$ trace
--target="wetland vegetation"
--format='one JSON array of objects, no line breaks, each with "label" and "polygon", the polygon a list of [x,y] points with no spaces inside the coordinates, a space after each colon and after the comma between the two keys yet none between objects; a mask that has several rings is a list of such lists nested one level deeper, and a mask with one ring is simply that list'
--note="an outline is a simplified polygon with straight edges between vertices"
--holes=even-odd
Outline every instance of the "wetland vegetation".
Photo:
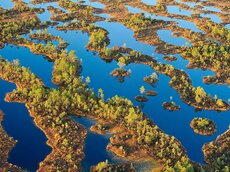
[{"label": "wetland vegetation", "polygon": [[16,142],[12,137],[9,137],[2,127],[2,123],[4,116],[3,112],[1,110],[0,112],[0,138],[1,136],[0,145],[0,170],[3,171],[21,172],[22,170],[22,169],[8,162],[8,157],[11,150],[14,146],[15,146]]},{"label": "wetland vegetation", "polygon": [[192,129],[193,127],[194,132],[195,132],[202,135],[211,135],[215,133],[216,131],[216,127],[213,121],[210,120],[206,118],[195,118],[191,121],[190,125]]},{"label": "wetland vegetation", "polygon": [[[191,6],[184,1],[169,0],[165,1],[158,0],[154,6],[139,0],[116,0],[112,1],[102,0],[79,1],[63,0],[33,0],[26,2],[22,0],[12,0],[13,6],[9,8],[0,8],[0,55],[9,46],[24,47],[30,50],[31,54],[43,56],[45,61],[53,64],[52,79],[53,88],[46,85],[43,78],[38,77],[33,68],[27,68],[19,64],[24,52],[15,55],[12,61],[6,59],[9,52],[0,57],[0,79],[15,84],[16,88],[10,92],[5,92],[4,102],[25,104],[34,124],[46,135],[47,143],[52,149],[43,161],[39,162],[38,172],[48,171],[52,172],[87,171],[97,172],[112,171],[163,171],[172,172],[186,171],[190,172],[203,171],[229,171],[230,157],[229,114],[229,94],[230,73],[229,69],[230,57],[230,30],[224,26],[229,23],[229,2],[221,0],[221,5],[212,0],[206,1],[197,1],[199,5]],[[123,159],[119,161],[109,160],[98,161],[99,157],[94,157],[98,162],[83,168],[84,160],[89,156],[97,156],[95,152],[86,155],[87,138],[90,132],[108,137],[107,146],[99,151],[112,152],[114,157]],[[178,131],[171,126],[177,126],[170,123],[170,117],[159,120],[160,116],[166,114],[175,117],[184,128],[189,127],[189,122],[184,119],[188,115],[195,133],[203,135],[213,135],[211,139],[203,141],[203,137],[198,139],[205,161],[194,161],[189,151],[193,145],[184,145],[186,140],[190,138],[180,135],[189,133],[191,137],[191,143],[195,135],[190,129]],[[13,165],[8,159],[11,149],[17,149],[17,142],[7,134],[0,125],[0,170],[7,171],[28,171],[17,164]],[[112,35],[112,29],[105,28],[102,23],[121,25],[128,30],[120,31],[120,35]],[[95,120],[95,123],[88,131],[84,125],[73,119],[73,116]],[[193,111],[203,111],[216,120],[210,120],[201,117],[192,119],[191,113],[201,114]],[[216,15],[223,21],[218,23],[200,15],[202,13]],[[187,41],[184,45],[174,44],[169,39],[182,38]],[[193,23],[196,29],[192,29],[178,24],[179,21]],[[171,38],[166,36],[168,41],[163,40],[160,31],[169,31]],[[114,76],[120,82],[110,80],[111,84],[105,80]],[[214,94],[205,91],[211,87],[216,88]],[[200,70],[200,75],[194,76],[191,71]],[[81,33],[77,31],[82,31],[82,37],[76,41],[72,41]],[[217,126],[217,132],[215,122],[218,118],[223,119]],[[138,65],[149,67],[138,71]],[[117,40],[123,40],[123,36],[125,41],[121,44],[116,44]],[[206,7],[215,8],[222,12],[213,11]],[[129,31],[134,35],[125,38]],[[3,118],[3,114],[0,110],[0,123]],[[197,85],[199,76],[202,84]],[[224,97],[217,95],[224,91]],[[119,91],[116,95],[116,87],[113,91],[115,85]],[[200,152],[196,156],[203,157]],[[83,42],[84,46],[77,48]],[[189,64],[183,64],[186,59]],[[207,71],[208,76],[202,74]],[[147,47],[152,49],[147,52]],[[127,87],[126,82],[131,82]],[[170,96],[170,101],[165,100]],[[86,42],[83,36],[87,36]],[[176,120],[171,122],[177,124]],[[115,44],[113,38],[116,37]],[[131,43],[136,43],[139,47]],[[160,111],[165,109],[170,111]]]}]

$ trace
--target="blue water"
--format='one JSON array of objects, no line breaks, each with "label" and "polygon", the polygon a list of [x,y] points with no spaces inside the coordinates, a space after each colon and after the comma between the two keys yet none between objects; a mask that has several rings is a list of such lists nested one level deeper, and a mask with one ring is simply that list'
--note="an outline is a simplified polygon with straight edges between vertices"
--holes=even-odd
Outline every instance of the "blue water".
[{"label": "blue water", "polygon": [[217,16],[213,14],[207,14],[201,13],[200,16],[204,18],[204,17],[209,18],[210,18],[210,20],[219,24],[222,23],[221,19]]},{"label": "blue water", "polygon": [[[0,6],[0,8],[9,9],[13,7],[14,5],[14,3],[9,0],[4,0],[4,2],[3,4],[1,1]],[[2,1],[3,1],[3,0],[2,0]]]},{"label": "blue water", "polygon": [[74,115],[73,119],[85,127],[86,127],[88,133],[86,138],[85,141],[85,148],[84,150],[85,156],[84,160],[82,164],[82,172],[86,172],[90,171],[90,167],[94,165],[96,165],[100,162],[107,160],[108,160],[109,163],[119,162],[123,160],[120,159],[116,159],[114,155],[110,152],[106,151],[102,151],[102,150],[106,150],[106,147],[109,141],[109,136],[106,137],[95,133],[93,133],[90,131],[90,127],[94,125],[95,123],[96,122],[86,118],[79,118],[75,116]]},{"label": "blue water", "polygon": [[[159,81],[154,88],[142,81],[144,77],[155,71],[146,65],[132,64],[124,68],[132,70],[131,76],[126,78],[124,83],[120,83],[113,77],[109,74],[113,69],[117,68],[117,62],[107,63],[100,59],[97,53],[90,52],[84,48],[88,42],[89,36],[79,31],[72,31],[62,32],[50,27],[49,32],[57,36],[63,37],[70,44],[67,50],[76,50],[77,56],[83,60],[82,64],[83,66],[82,76],[86,77],[90,76],[91,80],[89,87],[96,91],[100,88],[104,89],[105,99],[118,95],[126,97],[132,100],[136,106],[140,104],[135,101],[134,97],[139,94],[139,88],[143,85],[148,90],[152,89],[158,92],[158,96],[149,98],[149,102],[145,103],[143,110],[158,126],[168,134],[173,135],[180,140],[182,144],[186,149],[190,158],[195,161],[203,163],[203,155],[201,148],[204,143],[215,140],[217,136],[227,130],[230,123],[229,112],[224,112],[220,113],[213,111],[207,111],[195,112],[193,107],[191,107],[182,102],[177,92],[168,85],[170,78],[164,75],[159,74]],[[1,96],[1,108],[6,112],[4,126],[9,134],[28,146],[29,142],[31,138],[36,139],[36,143],[44,146],[44,148],[39,147],[33,155],[21,158],[23,156],[18,156],[20,152],[25,152],[25,147],[15,147],[14,151],[19,152],[18,154],[10,153],[10,160],[11,162],[33,171],[37,168],[36,164],[43,159],[50,152],[49,147],[45,145],[45,137],[40,130],[35,127],[26,110],[22,104],[22,107],[8,108],[16,105],[21,106],[15,103],[10,104],[3,102],[3,96]],[[126,43],[126,46],[150,55],[154,54],[154,58],[163,63],[169,63],[162,59],[163,55],[154,52],[155,47],[138,42],[133,37],[133,32],[122,25],[118,23],[108,23],[103,21],[95,24],[106,29],[110,32],[109,37],[111,41],[109,47],[116,46],[122,46]],[[42,79],[47,86],[52,86],[51,80],[52,64],[41,56],[31,54],[27,48],[19,48],[6,46],[3,50],[0,50],[0,54],[3,53],[6,58],[12,59],[19,58],[22,65],[30,66],[32,71]],[[103,137],[89,132],[85,144],[85,158],[83,161],[83,170],[88,171],[89,167],[107,159],[111,162],[116,162],[112,155],[105,150],[105,148],[109,141],[107,137]],[[181,58],[180,55],[176,55],[178,60],[171,63],[177,68],[185,70],[193,80],[193,86],[202,86],[209,93],[213,96],[217,94],[219,98],[226,100],[229,98],[229,88],[225,85],[207,85],[202,82],[202,77],[208,75],[213,75],[213,72],[209,71],[195,70],[186,68],[188,61]],[[202,136],[195,134],[189,126],[190,121],[195,117],[206,117],[212,119],[217,125],[217,133],[212,136]],[[14,128],[13,123],[18,123],[15,121],[15,113],[11,110],[16,108],[17,112],[23,111],[23,107],[28,121],[23,121],[23,127],[28,125],[27,131],[20,133],[19,129]],[[170,36],[171,31],[158,31],[160,37],[170,44],[183,45],[187,40]],[[181,110],[176,112],[170,112],[163,109],[161,104],[165,101],[169,101],[171,95],[175,103],[181,106]],[[188,27],[189,29],[199,31],[194,24],[185,20],[171,19],[166,17],[151,15],[148,16],[158,17],[161,19],[177,22],[184,27]],[[75,120],[84,125],[88,129],[94,122],[84,118],[75,118]],[[12,90],[13,86],[9,87],[6,82],[2,82],[0,94],[5,94],[5,92]],[[43,21],[47,20],[50,16],[47,11],[39,16]],[[35,129],[39,134],[34,134],[29,137],[24,139],[28,133],[33,132]],[[38,158],[31,158],[29,157],[40,157]],[[187,24],[191,23],[191,27]],[[46,6],[50,5],[47,2]],[[32,137],[36,135],[36,138]]]},{"label": "blue water", "polygon": [[[151,98],[151,100],[145,104],[144,108],[144,112],[148,114],[151,119],[162,129],[167,133],[174,136],[181,141],[182,145],[186,148],[188,154],[191,159],[198,162],[203,162],[203,154],[201,150],[202,145],[207,142],[211,141],[215,139],[217,135],[222,133],[227,129],[230,122],[229,119],[229,115],[227,112],[218,114],[217,112],[204,111],[196,113],[193,108],[187,105],[181,101],[177,93],[171,88],[167,85],[169,78],[160,74],[160,80],[155,90],[160,94],[155,97]],[[218,127],[218,130],[216,134],[212,136],[202,136],[195,134],[189,126],[190,121],[195,117],[207,117],[215,121]],[[177,104],[181,106],[181,110],[173,113],[166,111],[161,108],[159,108],[164,101],[169,101],[169,96],[173,96],[173,101]]]},{"label": "blue water", "polygon": [[187,21],[182,19],[173,18],[162,16],[157,15],[153,14],[151,14],[142,10],[141,9],[132,7],[133,6],[126,5],[126,8],[130,11],[128,12],[137,13],[142,13],[144,14],[146,18],[150,18],[159,20],[168,21],[172,21],[178,23],[178,27],[179,26],[183,28],[189,29],[195,32],[203,32],[199,29],[198,29],[196,25],[192,22]]},{"label": "blue water", "polygon": [[97,8],[98,8],[102,9],[106,6],[104,5],[99,2],[91,2],[88,0],[83,0],[85,1],[84,4],[92,7]]},{"label": "blue water", "polygon": [[43,56],[39,55],[32,54],[28,48],[22,47],[18,47],[9,45],[2,49],[0,49],[0,55],[4,56],[3,57],[11,62],[16,59],[18,59],[20,63],[20,65],[31,69],[33,73],[35,73],[38,77],[42,78],[42,79],[46,86],[54,88],[55,87],[57,87],[51,82],[52,77],[53,63],[48,62]]},{"label": "blue water", "polygon": [[[110,44],[108,47],[110,48],[114,46],[127,46],[127,47],[135,49],[137,51],[143,52],[143,53],[151,56],[154,51],[154,47],[140,42],[138,41],[133,37],[134,35],[133,31],[132,31],[129,29],[128,29],[123,25],[117,22],[107,22],[103,21],[101,22],[97,22],[96,25],[105,29],[109,31],[109,35],[108,36],[110,40],[111,43]],[[119,40],[118,38],[117,34],[118,36],[119,34]]]},{"label": "blue water", "polygon": [[[126,9],[127,8],[129,12],[134,13],[144,13],[144,14],[146,13],[142,10],[138,8],[133,7],[129,5],[125,5]],[[150,15],[149,12],[148,14]]]},{"label": "blue water", "polygon": [[[144,110],[154,122],[162,128],[166,133],[174,135],[179,139],[186,148],[191,159],[199,162],[203,162],[203,154],[201,150],[203,144],[212,140],[219,134],[223,132],[227,129],[229,124],[228,113],[221,113],[206,111],[195,113],[194,108],[190,107],[181,101],[177,92],[168,86],[169,78],[163,75],[159,75],[160,81],[155,89],[160,95],[149,99],[151,100],[144,105]],[[97,54],[93,55],[91,52],[87,52],[83,47],[88,43],[88,35],[80,32],[69,31],[65,34],[65,38],[70,44],[69,49],[73,49],[77,50],[77,55],[83,59],[83,76],[90,76],[91,80],[90,87],[96,91],[101,87],[104,91],[106,99],[117,94],[129,98],[137,105],[140,103],[135,102],[134,98],[139,92],[140,86],[144,85],[147,90],[152,89],[152,87],[143,82],[143,77],[151,74],[153,71],[150,67],[136,64],[129,65],[125,68],[130,68],[132,72],[131,76],[126,78],[124,83],[118,83],[116,79],[110,76],[109,73],[116,67],[116,63],[114,62],[108,64],[100,59]],[[194,133],[192,129],[189,127],[189,123],[194,116],[205,116],[214,120],[218,126],[218,133],[210,137],[200,136]],[[210,87],[202,83],[201,77],[204,72],[204,76],[213,73],[208,71],[206,72],[188,69],[186,69],[187,61],[181,59],[175,62],[178,67],[184,68],[188,71],[190,71],[189,75],[196,79],[194,85],[200,85],[206,89]],[[174,101],[182,107],[181,111],[172,113],[164,110],[160,107],[164,101],[168,101],[170,96],[173,96]],[[220,95],[221,94],[220,98],[227,100],[228,96],[222,92],[224,90],[228,91],[227,86],[224,86],[218,90],[210,88],[208,93]],[[122,29],[118,23],[116,28],[115,23],[108,29],[112,32],[115,30],[120,33],[126,33],[126,28]],[[111,45],[123,45],[123,41],[119,39],[111,39]],[[132,38],[127,39],[126,43],[128,47],[133,44]],[[149,53],[151,53],[152,46],[149,46]],[[195,140],[188,140],[188,136],[194,139]],[[76,45],[77,40],[82,40]],[[56,32],[57,35],[62,33]],[[216,88],[220,86],[213,86]],[[123,36],[121,36],[122,40]]]},{"label": "blue water", "polygon": [[[199,162],[203,162],[203,155],[201,148],[203,144],[212,140],[219,134],[225,131],[228,127],[230,121],[228,119],[227,112],[218,114],[217,112],[205,111],[197,113],[194,112],[194,108],[190,107],[182,102],[179,97],[177,92],[168,86],[169,78],[163,75],[160,75],[160,81],[155,90],[159,92],[159,95],[150,99],[150,101],[145,104],[144,110],[154,122],[162,128],[166,133],[174,135],[179,139],[186,148],[191,159]],[[83,59],[83,76],[90,76],[91,80],[89,86],[96,91],[101,87],[104,91],[106,99],[117,94],[129,98],[137,105],[140,105],[133,99],[139,92],[140,86],[144,85],[147,90],[153,88],[144,82],[143,81],[143,77],[150,74],[154,71],[147,66],[134,64],[126,66],[126,69],[130,68],[132,71],[131,77],[127,77],[124,83],[118,83],[117,80],[110,76],[109,72],[116,67],[116,63],[113,62],[109,64],[101,60],[98,56],[84,50],[83,47],[88,43],[88,36],[80,32],[68,31],[65,36],[65,38],[70,44],[69,49],[77,49],[77,55]],[[109,34],[109,38],[111,39],[111,46],[116,45],[123,45],[125,41],[127,47],[131,47],[137,49],[139,48],[141,44],[133,47],[135,43],[132,37],[133,33],[131,31],[117,23],[113,23],[105,24],[105,22],[99,22],[96,24],[109,30],[113,34]],[[195,134],[189,126],[190,121],[196,116],[205,116],[215,120],[218,126],[218,132],[214,136],[208,137],[202,136]],[[189,74],[193,76],[192,78],[198,78],[194,81],[200,81],[194,85],[203,85],[205,89],[210,87],[202,83],[201,77],[204,72],[204,76],[213,73],[208,71],[206,72],[187,69],[183,65],[187,65],[187,61],[181,59],[175,63],[190,72]],[[159,108],[164,101],[168,101],[170,96],[173,96],[173,100],[181,106],[182,110],[178,112],[173,113],[163,110],[163,108]],[[214,95],[213,92],[218,93],[217,95],[221,94],[220,98],[227,100],[229,96],[220,93],[228,89],[225,85],[222,88],[218,90],[210,88],[208,92]],[[141,49],[147,54],[151,54],[154,47],[143,44],[145,49]],[[116,33],[120,33],[121,35],[117,40],[116,38]],[[76,46],[75,42],[78,40],[82,40]],[[194,140],[188,140],[189,135]],[[182,61],[186,62],[184,64],[180,62]],[[58,32],[57,35],[62,34]],[[76,33],[74,37],[72,35]]]},{"label": "blue water", "polygon": [[226,84],[222,85],[210,84],[211,85],[205,84],[203,83],[202,78],[205,76],[214,76],[215,73],[209,70],[205,70],[205,71],[201,69],[192,70],[185,67],[188,65],[189,61],[184,59],[178,54],[175,54],[173,55],[177,57],[177,61],[171,62],[166,63],[166,64],[170,64],[174,66],[175,68],[183,70],[191,77],[189,78],[195,78],[197,79],[193,79],[193,86],[197,87],[199,86],[203,87],[206,91],[207,93],[211,93],[211,96],[218,95],[220,99],[221,98],[225,100],[227,102],[228,97],[224,91],[223,93],[223,90],[227,90],[229,89],[227,85]]},{"label": "blue water", "polygon": [[15,89],[15,85],[7,82],[0,79],[0,109],[4,111],[4,116],[3,127],[9,135],[18,141],[18,142],[10,154],[9,161],[10,162],[23,168],[29,171],[34,171],[38,168],[39,162],[43,161],[46,156],[51,152],[51,148],[46,144],[46,138],[43,132],[34,125],[33,120],[30,116],[24,104],[14,103],[8,103],[4,101],[5,94]]},{"label": "blue water", "polygon": [[193,8],[197,5],[199,5],[199,3],[193,2],[181,2],[187,5],[192,8]]},{"label": "blue water", "polygon": [[228,29],[230,29],[230,24],[226,24],[225,27]]},{"label": "blue water", "polygon": [[163,41],[167,42],[176,46],[191,46],[191,43],[187,40],[183,38],[179,37],[176,37],[172,36],[172,31],[170,30],[158,30],[157,32],[160,39]]},{"label": "blue water", "polygon": [[155,6],[157,2],[157,0],[142,0],[142,2],[148,5]]},{"label": "blue water", "polygon": [[187,16],[191,16],[192,12],[191,11],[182,9],[177,6],[169,5],[171,6],[167,6],[167,9],[169,13],[174,14],[182,15]]},{"label": "blue water", "polygon": [[221,12],[221,10],[217,8],[208,6],[206,6],[202,8],[204,9],[202,10],[206,10],[214,12]]},{"label": "blue water", "polygon": [[111,17],[111,16],[107,14],[103,13],[99,14],[94,14],[94,16],[97,16],[102,17],[106,19],[112,18]]}]

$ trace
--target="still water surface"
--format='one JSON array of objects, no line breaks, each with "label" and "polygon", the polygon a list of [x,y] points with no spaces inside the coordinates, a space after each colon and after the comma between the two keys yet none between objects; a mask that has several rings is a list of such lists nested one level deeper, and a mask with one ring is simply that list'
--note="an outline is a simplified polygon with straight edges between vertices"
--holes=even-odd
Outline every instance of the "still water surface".
[{"label": "still water surface", "polygon": [[[192,160],[203,163],[203,155],[201,148],[204,143],[214,140],[217,136],[225,131],[230,123],[229,112],[224,112],[220,113],[212,111],[207,111],[195,112],[193,108],[182,102],[177,92],[168,85],[170,78],[164,75],[159,74],[159,81],[154,88],[143,82],[143,77],[150,75],[154,70],[147,66],[138,64],[132,64],[125,67],[127,69],[131,69],[132,73],[131,76],[126,78],[124,83],[120,83],[113,77],[109,73],[117,67],[117,62],[107,63],[100,59],[99,55],[86,50],[85,47],[90,37],[80,31],[68,31],[65,33],[50,27],[48,31],[54,35],[62,37],[69,43],[68,50],[76,50],[77,56],[83,60],[82,64],[83,68],[82,76],[86,77],[90,75],[91,81],[89,87],[96,91],[101,87],[104,91],[106,99],[116,95],[127,97],[132,100],[136,106],[140,105],[135,101],[134,97],[139,94],[139,88],[143,85],[148,90],[152,89],[160,93],[155,97],[150,97],[150,101],[144,104],[143,111],[163,130],[168,134],[173,135],[180,140],[182,144],[186,149],[189,156]],[[5,113],[5,117],[3,125],[7,132],[18,141],[16,146],[11,153],[9,161],[31,171],[35,171],[38,167],[39,162],[42,161],[51,150],[46,144],[46,139],[43,133],[35,126],[24,105],[15,103],[7,103],[3,101],[5,93],[11,91],[16,87],[13,84],[0,80],[0,107]],[[21,47],[19,48],[9,45],[0,51],[0,55],[9,60],[19,59],[22,66],[30,67],[33,72],[42,79],[47,86],[52,87],[56,87],[51,83],[53,63],[49,62],[41,56],[30,53],[29,49]],[[90,133],[89,128],[95,122],[82,118],[72,117],[77,121],[86,127],[89,132],[85,144],[85,158],[82,163],[83,167],[83,171],[88,171],[91,166],[107,159],[111,162],[117,162],[117,159],[105,149],[109,141],[108,137],[100,136],[96,134]],[[104,21],[96,23],[99,26],[108,30],[111,43],[109,47],[126,45],[128,47],[149,55],[153,55],[159,62],[166,63],[163,59],[163,55],[154,52],[155,47],[140,42],[133,38],[133,32],[121,24],[115,22],[109,23]],[[213,96],[216,94],[221,98],[225,100],[229,99],[229,88],[225,85],[220,86],[214,85],[207,85],[202,82],[202,76],[213,75],[211,71],[194,70],[185,68],[189,61],[183,59],[177,54],[178,61],[171,63],[174,67],[185,70],[193,80],[194,86],[201,86],[209,93]],[[212,119],[217,125],[217,133],[212,136],[202,136],[195,134],[189,126],[190,121],[195,117],[206,117]],[[171,30],[158,30],[159,37],[171,44],[175,44],[179,46],[185,44],[186,40],[182,38],[175,38],[171,36]],[[161,105],[164,101],[168,101],[171,95],[174,102],[181,106],[181,110],[177,112],[170,112],[163,109]],[[188,22],[184,20],[170,19],[175,20],[184,27],[192,27],[189,29],[199,32],[193,22],[190,26],[179,22]],[[49,19],[50,15],[47,11],[39,16],[43,22]],[[11,1],[6,1],[3,8],[12,8]],[[92,4],[87,1],[86,3],[96,7],[103,8],[104,6],[99,3]],[[46,8],[49,4],[58,7],[57,3],[48,3],[39,6]],[[160,19],[168,21],[168,18],[160,17]],[[133,10],[128,6],[129,10]]]}]

